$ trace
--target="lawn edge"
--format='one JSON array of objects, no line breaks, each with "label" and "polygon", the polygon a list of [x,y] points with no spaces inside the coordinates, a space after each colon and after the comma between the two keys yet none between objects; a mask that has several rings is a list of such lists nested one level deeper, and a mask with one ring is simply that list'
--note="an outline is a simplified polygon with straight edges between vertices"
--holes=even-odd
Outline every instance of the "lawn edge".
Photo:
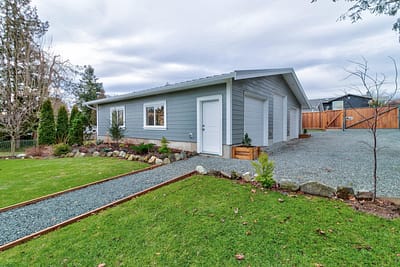
[{"label": "lawn edge", "polygon": [[[54,231],[71,224],[76,222],[87,217],[94,215],[102,211],[107,209],[121,204],[130,200],[138,197],[148,193],[162,187],[182,180],[197,174],[197,171],[192,171],[185,174],[171,179],[162,183],[156,185],[149,188],[115,201],[105,205],[93,210],[77,216],[55,225],[44,229],[37,232],[0,246],[0,252],[4,251],[11,248],[48,233]],[[151,167],[155,168],[154,166]]]},{"label": "lawn edge", "polygon": [[107,178],[97,181],[82,185],[71,188],[36,198],[15,204],[1,208],[0,209],[0,213],[13,209],[22,207],[42,201],[48,199],[67,193],[82,189],[90,186],[102,183],[116,179],[126,176],[131,175],[150,170],[151,170],[159,167],[163,165],[153,165],[143,169],[137,170]]}]

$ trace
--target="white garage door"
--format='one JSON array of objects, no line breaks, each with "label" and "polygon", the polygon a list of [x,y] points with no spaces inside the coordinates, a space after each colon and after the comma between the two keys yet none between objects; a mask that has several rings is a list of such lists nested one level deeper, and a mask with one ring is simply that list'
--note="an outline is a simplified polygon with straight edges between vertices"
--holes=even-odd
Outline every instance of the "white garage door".
[{"label": "white garage door", "polygon": [[290,112],[290,130],[289,128],[290,133],[290,137],[291,139],[298,138],[299,132],[299,110],[297,109],[291,109]]},{"label": "white garage door", "polygon": [[274,143],[284,141],[286,141],[287,121],[287,109],[286,98],[278,95],[274,95],[273,100],[273,141]]},{"label": "white garage door", "polygon": [[265,129],[267,124],[267,119],[266,112],[264,108],[265,101],[250,97],[246,96],[244,100],[244,132],[247,133],[252,140],[252,145],[257,146],[261,146],[268,145],[263,141],[267,138],[264,138],[266,133]]}]

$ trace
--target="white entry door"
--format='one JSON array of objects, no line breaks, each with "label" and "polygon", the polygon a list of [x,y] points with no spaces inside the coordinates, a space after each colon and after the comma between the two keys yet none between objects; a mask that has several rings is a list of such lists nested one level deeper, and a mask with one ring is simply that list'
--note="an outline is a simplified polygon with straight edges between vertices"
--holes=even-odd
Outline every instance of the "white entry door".
[{"label": "white entry door", "polygon": [[198,105],[200,110],[198,110],[200,116],[198,126],[199,128],[200,140],[198,140],[200,144],[200,153],[214,154],[218,155],[222,155],[222,104],[220,99],[210,99],[204,98],[203,101],[200,97]]}]

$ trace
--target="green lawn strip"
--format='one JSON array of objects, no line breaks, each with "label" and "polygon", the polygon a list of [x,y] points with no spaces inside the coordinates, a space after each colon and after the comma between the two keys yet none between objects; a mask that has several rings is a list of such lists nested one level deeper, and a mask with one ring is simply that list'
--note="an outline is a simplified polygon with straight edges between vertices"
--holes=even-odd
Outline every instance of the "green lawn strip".
[{"label": "green lawn strip", "polygon": [[88,157],[86,158],[39,159],[9,160],[0,160],[0,207],[4,207],[46,195],[78,186],[101,180],[107,178],[147,167],[148,164],[112,158]]},{"label": "green lawn strip", "polygon": [[[101,263],[111,266],[302,266],[314,266],[319,263],[325,266],[400,266],[400,257],[396,255],[400,252],[400,220],[387,220],[353,211],[342,202],[317,198],[302,197],[290,198],[275,192],[263,192],[257,188],[257,193],[251,193],[251,185],[241,185],[231,181],[210,177],[196,176],[162,188],[116,207],[6,251],[0,253],[0,266],[96,266]],[[245,259],[239,262],[234,256],[238,253],[244,254]]]}]

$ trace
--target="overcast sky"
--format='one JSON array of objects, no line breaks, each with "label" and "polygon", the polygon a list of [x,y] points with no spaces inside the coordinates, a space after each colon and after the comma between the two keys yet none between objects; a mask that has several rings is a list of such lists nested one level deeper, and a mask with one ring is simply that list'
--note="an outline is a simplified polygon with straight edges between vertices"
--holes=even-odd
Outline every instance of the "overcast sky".
[{"label": "overcast sky", "polygon": [[343,0],[336,4],[326,0],[320,0],[314,4],[307,0],[207,0],[197,1],[171,0],[167,1],[145,0],[71,0],[65,1],[43,0],[33,0],[33,5],[37,7],[40,18],[50,22],[48,37],[52,39],[53,51],[77,65],[92,65],[108,95],[119,94],[192,79],[244,69],[293,67],[308,97],[313,98],[337,96],[348,90],[353,81],[343,79],[347,76],[344,68],[350,68],[349,60],[360,60],[361,55],[366,57],[375,71],[388,73],[389,78],[394,69],[388,56],[395,57],[400,62],[399,52],[400,46],[397,35],[391,29],[395,17],[377,17],[366,14],[361,22],[352,25],[349,21],[337,21],[338,16],[347,10],[348,5]]}]

